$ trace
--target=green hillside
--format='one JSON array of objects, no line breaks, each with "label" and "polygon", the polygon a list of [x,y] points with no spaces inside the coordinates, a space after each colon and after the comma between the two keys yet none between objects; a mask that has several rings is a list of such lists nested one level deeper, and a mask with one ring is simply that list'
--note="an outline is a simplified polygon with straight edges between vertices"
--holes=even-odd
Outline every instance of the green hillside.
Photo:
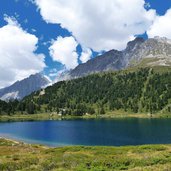
[{"label": "green hillside", "polygon": [[170,69],[162,67],[164,68],[156,68],[152,69],[148,68],[140,69],[133,69],[115,72],[106,72],[99,74],[94,74],[89,76],[68,81],[63,81],[55,84],[45,89],[45,91],[40,91],[36,92],[25,98],[20,102],[15,101],[8,103],[0,102],[0,110],[1,114],[29,113],[29,114],[53,112],[58,113],[70,115],[77,115],[81,116],[87,114],[104,114],[108,112],[118,110],[122,110],[127,112],[138,113],[153,113],[164,112],[171,113],[171,74]]}]

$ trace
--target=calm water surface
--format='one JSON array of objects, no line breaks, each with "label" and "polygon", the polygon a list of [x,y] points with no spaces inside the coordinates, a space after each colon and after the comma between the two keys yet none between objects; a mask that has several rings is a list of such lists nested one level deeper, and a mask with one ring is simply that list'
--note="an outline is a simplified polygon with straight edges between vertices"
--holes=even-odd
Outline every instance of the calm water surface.
[{"label": "calm water surface", "polygon": [[132,119],[115,119],[109,120],[105,119],[99,120],[67,120],[57,121],[23,122],[12,122],[0,123],[0,136],[11,138],[24,141],[28,143],[37,143],[46,145],[50,146],[73,145],[96,145],[113,146],[130,145],[153,144],[167,144],[171,143],[171,119]]}]

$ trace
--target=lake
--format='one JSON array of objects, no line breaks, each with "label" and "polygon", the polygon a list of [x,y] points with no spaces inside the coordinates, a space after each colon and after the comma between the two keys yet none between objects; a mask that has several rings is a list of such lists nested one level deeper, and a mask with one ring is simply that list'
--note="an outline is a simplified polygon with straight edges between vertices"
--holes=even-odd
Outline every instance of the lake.
[{"label": "lake", "polygon": [[127,119],[108,119],[86,120],[72,120],[50,121],[45,121],[23,122],[10,122],[0,123],[0,136],[20,140],[29,143],[36,143],[51,146],[79,145],[98,146],[116,146],[131,145],[154,144],[167,144],[171,143],[171,119],[149,119],[129,118]]}]

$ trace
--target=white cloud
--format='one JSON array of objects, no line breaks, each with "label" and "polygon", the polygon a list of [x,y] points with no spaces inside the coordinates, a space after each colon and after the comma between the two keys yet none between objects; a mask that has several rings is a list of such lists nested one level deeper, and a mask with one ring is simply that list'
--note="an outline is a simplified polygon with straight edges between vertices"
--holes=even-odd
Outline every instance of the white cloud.
[{"label": "white cloud", "polygon": [[51,73],[47,76],[52,77],[56,77],[57,75],[57,73]]},{"label": "white cloud", "polygon": [[48,76],[51,77],[56,77],[59,71],[58,72],[57,68],[54,68],[50,70]]},{"label": "white cloud", "polygon": [[44,59],[44,55],[42,54],[38,54],[34,53],[37,48],[38,38],[35,36],[24,31],[14,18],[12,18],[5,16],[5,20],[7,21],[7,25],[4,26],[0,28],[0,81],[0,87],[4,87],[9,85],[13,83],[18,80],[20,80],[27,77],[32,74],[42,71],[45,66]]},{"label": "white cloud", "polygon": [[90,61],[90,59],[92,55],[92,51],[91,50],[87,48],[83,48],[83,50],[81,54],[80,59],[82,63],[86,63],[89,59]]},{"label": "white cloud", "polygon": [[153,24],[147,32],[148,36],[151,38],[156,37],[154,36],[166,37],[171,39],[171,9],[169,9],[166,13],[165,15],[161,16],[157,16]]},{"label": "white cloud", "polygon": [[76,49],[78,45],[78,44],[74,38],[72,37],[68,37],[62,38],[60,35],[52,44],[49,49],[50,51],[50,55],[52,56],[53,60],[62,63],[64,66],[65,64],[66,69],[71,69],[75,68],[78,64],[78,54],[76,53]]},{"label": "white cloud", "polygon": [[61,24],[62,27],[68,29],[82,46],[90,48],[96,51],[109,50],[114,48],[119,49],[124,49],[128,41],[132,39],[135,35],[139,34],[143,34],[149,27],[152,23],[156,14],[154,10],[149,10],[145,9],[145,0],[128,0],[130,1],[122,0],[89,0],[91,1],[82,0],[35,0],[35,4],[36,3],[44,20],[49,23],[54,23]]}]

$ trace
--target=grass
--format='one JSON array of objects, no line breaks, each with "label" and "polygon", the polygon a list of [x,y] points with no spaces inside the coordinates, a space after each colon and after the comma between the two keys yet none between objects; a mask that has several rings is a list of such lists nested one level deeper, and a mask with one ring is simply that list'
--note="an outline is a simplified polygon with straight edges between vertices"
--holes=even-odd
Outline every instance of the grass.
[{"label": "grass", "polygon": [[92,115],[76,116],[67,115],[65,116],[60,116],[56,114],[52,114],[54,115],[48,113],[36,114],[23,114],[7,115],[0,115],[0,122],[20,121],[35,121],[52,120],[70,119],[88,119],[105,118],[141,118],[171,118],[171,114],[169,113],[160,113],[152,114],[152,115],[148,113],[138,113],[126,112],[122,110],[116,110],[118,111],[107,112],[106,114],[100,115],[96,114]]},{"label": "grass", "polygon": [[146,67],[151,68],[152,68],[154,72],[162,74],[162,73],[171,72],[171,67],[169,66],[160,66],[156,65],[154,66],[150,65],[151,63],[156,62],[160,59],[154,58],[146,58],[142,60],[141,60],[139,64],[137,66],[136,62],[135,64],[133,60],[132,64],[133,65],[122,71],[122,72],[126,73],[130,72],[134,72],[138,70],[136,69],[144,68],[148,68]]},{"label": "grass", "polygon": [[53,115],[53,116],[47,113],[43,113],[41,114],[23,114],[7,115],[0,115],[0,122],[15,121],[34,121],[49,120],[53,120],[51,119],[57,120],[61,118],[61,117],[57,115]]},{"label": "grass", "polygon": [[16,171],[14,170],[29,171],[44,171],[42,170],[49,171],[47,170],[56,171],[63,171],[67,170],[72,171],[85,171],[89,170],[93,171],[132,170],[152,170],[156,171],[167,170],[171,170],[171,145],[151,145],[137,146],[115,147],[94,147],[74,146],[68,147],[50,148],[42,146],[36,145],[30,145],[22,143],[4,139],[0,139],[0,171]]},{"label": "grass", "polygon": [[171,118],[171,113],[161,113],[161,112],[153,114],[147,113],[134,113],[127,111],[129,112],[126,112],[122,110],[120,110],[116,111],[108,112],[104,115],[100,115],[101,118]]}]

